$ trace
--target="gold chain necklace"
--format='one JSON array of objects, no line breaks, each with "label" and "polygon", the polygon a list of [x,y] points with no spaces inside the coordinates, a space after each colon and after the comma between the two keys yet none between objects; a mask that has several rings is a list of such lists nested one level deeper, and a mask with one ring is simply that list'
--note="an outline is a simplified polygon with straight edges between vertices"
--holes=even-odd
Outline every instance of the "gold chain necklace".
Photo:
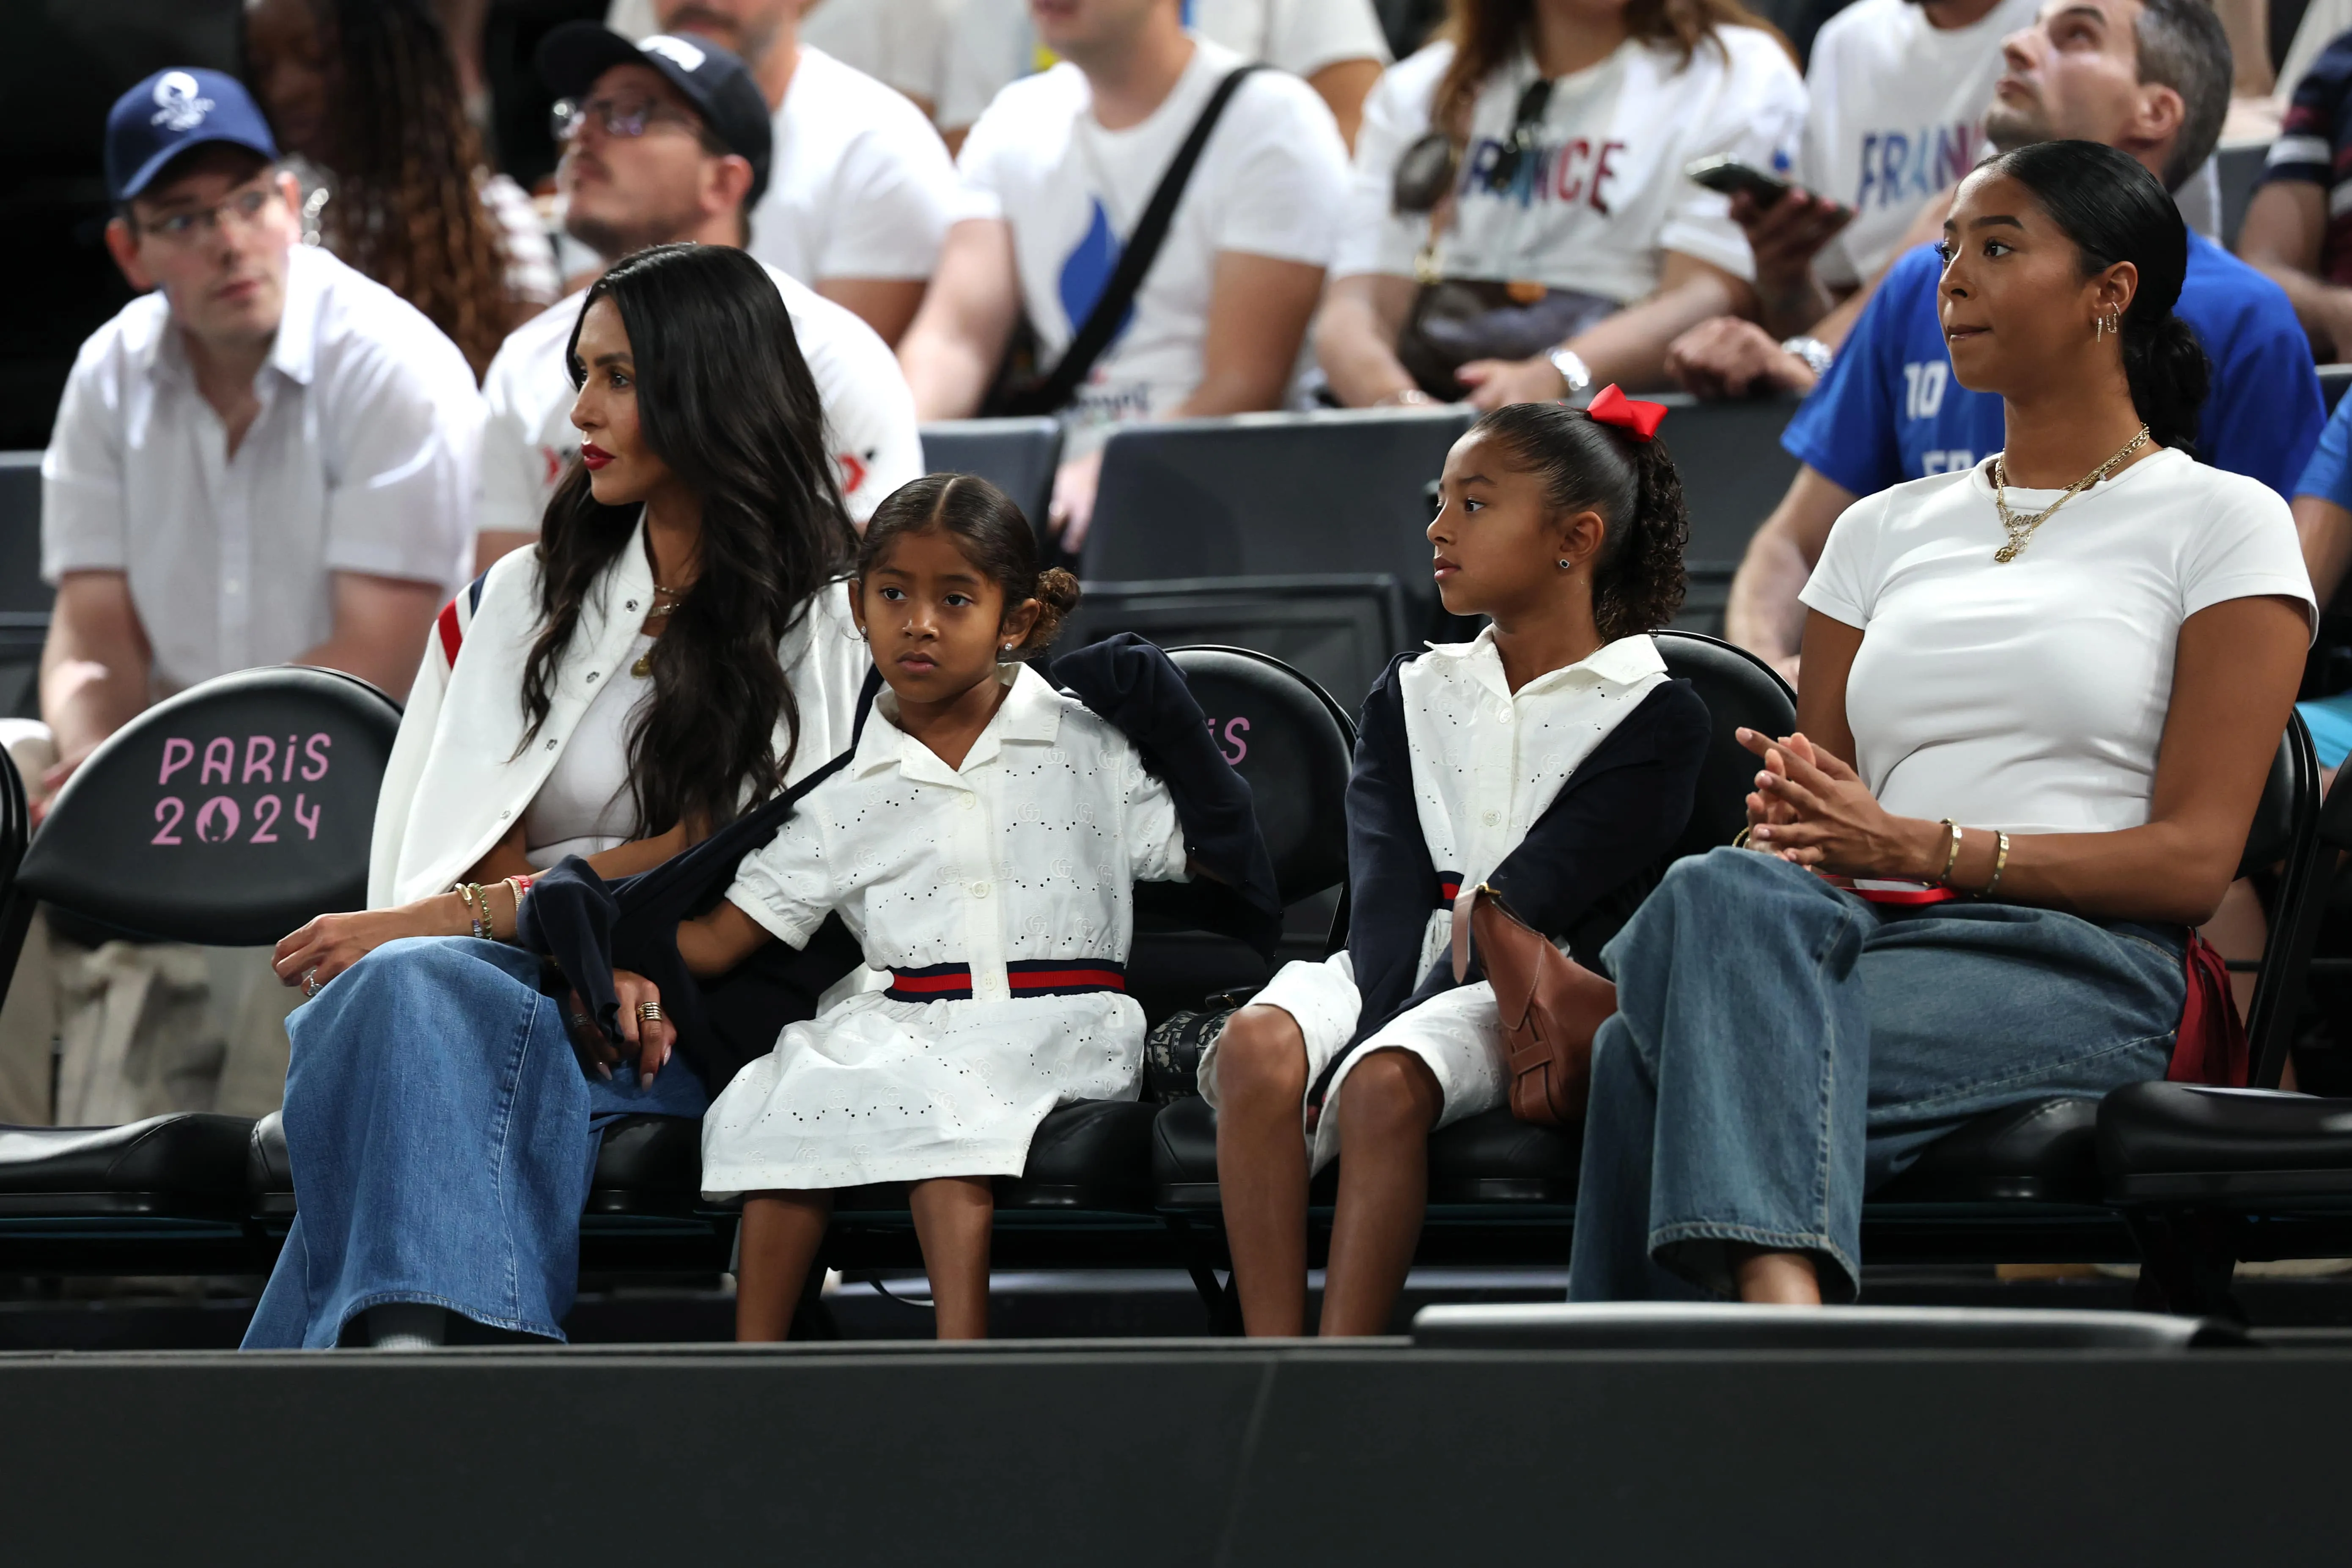
[{"label": "gold chain necklace", "polygon": [[2020,517],[2005,501],[2006,484],[2005,455],[1997,455],[1994,461],[1995,506],[2000,521],[2007,533],[2007,542],[1995,552],[1996,563],[2011,563],[2024,548],[2041,525],[2077,494],[2108,477],[2121,463],[2151,439],[2149,427],[2143,423],[2137,434],[2110,458],[2063,491],[2050,506],[2033,515]]},{"label": "gold chain necklace", "polygon": [[[656,584],[654,593],[657,595],[667,595],[670,603],[656,602],[647,609],[646,619],[659,620],[673,615],[687,590],[667,587]],[[631,664],[631,674],[637,679],[646,679],[651,673],[651,648]]]}]

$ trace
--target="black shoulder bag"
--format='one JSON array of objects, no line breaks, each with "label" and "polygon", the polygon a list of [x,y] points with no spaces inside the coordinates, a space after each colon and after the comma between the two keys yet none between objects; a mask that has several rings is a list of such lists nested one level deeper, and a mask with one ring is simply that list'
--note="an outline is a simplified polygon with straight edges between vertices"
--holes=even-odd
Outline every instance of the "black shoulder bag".
[{"label": "black shoulder bag", "polygon": [[1065,407],[1116,336],[1171,226],[1173,215],[1203,150],[1227,106],[1244,79],[1265,66],[1254,63],[1236,68],[1221,81],[1159,182],[1107,285],[1054,369],[1044,376],[1007,380],[994,402],[994,412],[1013,416],[1055,414]]}]

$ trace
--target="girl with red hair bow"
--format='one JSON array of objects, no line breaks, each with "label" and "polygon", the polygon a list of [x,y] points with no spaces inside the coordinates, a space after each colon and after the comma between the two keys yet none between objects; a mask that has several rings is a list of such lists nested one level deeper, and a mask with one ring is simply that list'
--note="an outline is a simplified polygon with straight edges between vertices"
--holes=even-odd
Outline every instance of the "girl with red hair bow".
[{"label": "girl with red hair bow", "polygon": [[1706,710],[1688,684],[1670,679],[1651,637],[1681,605],[1687,521],[1678,476],[1655,434],[1664,408],[1626,399],[1612,385],[1582,412],[1557,404],[1518,404],[1487,414],[1453,447],[1443,470],[1441,508],[1428,529],[1437,592],[1450,613],[1490,618],[1477,638],[1398,658],[1365,702],[1348,798],[1351,912],[1346,949],[1322,963],[1292,963],[1228,1021],[1198,1069],[1202,1094],[1218,1111],[1218,1174],[1243,1320],[1251,1334],[1297,1335],[1305,1330],[1308,1185],[1313,1173],[1342,1153],[1320,1329],[1325,1335],[1384,1332],[1415,1248],[1426,1200],[1429,1135],[1440,1126],[1504,1107],[1511,1078],[1492,986],[1456,981],[1449,952],[1458,891],[1490,884],[1517,916],[1587,963],[1656,880],[1686,821],[1710,731]]}]

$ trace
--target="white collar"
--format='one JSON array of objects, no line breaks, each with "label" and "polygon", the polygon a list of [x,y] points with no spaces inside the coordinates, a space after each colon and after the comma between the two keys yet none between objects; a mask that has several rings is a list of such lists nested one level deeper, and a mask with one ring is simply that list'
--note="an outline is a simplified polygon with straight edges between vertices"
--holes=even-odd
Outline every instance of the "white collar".
[{"label": "white collar", "polygon": [[[281,315],[263,367],[276,370],[299,385],[310,386],[316,371],[318,318],[327,278],[317,263],[333,258],[299,242],[290,248],[282,292]],[[182,332],[167,304],[162,327],[149,346],[146,372],[151,375],[168,374],[193,384],[193,369]]]},{"label": "white collar", "polygon": [[850,764],[852,775],[861,777],[897,766],[911,779],[966,787],[960,774],[993,759],[1006,743],[1050,743],[1056,738],[1064,701],[1029,664],[999,665],[997,678],[1011,689],[963,760],[962,769],[950,769],[929,747],[906,733],[898,725],[897,695],[886,689],[877,699]]},{"label": "white collar", "polygon": [[1564,684],[1589,683],[1622,689],[1664,672],[1665,667],[1652,637],[1639,633],[1607,643],[1582,660],[1536,677],[1514,694],[1509,689],[1490,623],[1475,638],[1465,643],[1427,645],[1431,653],[1461,661],[1465,670],[1490,690],[1505,698],[1539,694]]}]

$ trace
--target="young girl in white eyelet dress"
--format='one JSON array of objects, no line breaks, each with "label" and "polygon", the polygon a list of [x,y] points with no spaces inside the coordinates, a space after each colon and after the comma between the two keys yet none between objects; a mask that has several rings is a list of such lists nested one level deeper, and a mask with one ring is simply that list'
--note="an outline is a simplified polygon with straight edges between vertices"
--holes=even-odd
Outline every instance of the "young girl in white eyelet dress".
[{"label": "young girl in white eyelet dress", "polygon": [[739,1338],[781,1338],[823,1232],[835,1189],[906,1181],[944,1338],[983,1333],[992,1176],[1020,1174],[1036,1126],[1058,1104],[1138,1095],[1145,1017],[1122,984],[1132,935],[1132,882],[1186,879],[1186,844],[1171,795],[1119,731],[1009,655],[1041,649],[1076,593],[1066,573],[1036,571],[1030,527],[1009,500],[980,479],[934,475],[886,500],[867,531],[852,597],[888,689],[877,700],[847,764],[809,794],[769,846],[746,857],[717,910],[678,928],[678,953],[698,975],[721,973],[770,936],[798,947],[837,911],[890,986],[861,991],[785,1029],[772,1054],[749,1064],[719,1096],[704,1119],[704,1186],[712,1194],[747,1194],[738,1289]]}]

